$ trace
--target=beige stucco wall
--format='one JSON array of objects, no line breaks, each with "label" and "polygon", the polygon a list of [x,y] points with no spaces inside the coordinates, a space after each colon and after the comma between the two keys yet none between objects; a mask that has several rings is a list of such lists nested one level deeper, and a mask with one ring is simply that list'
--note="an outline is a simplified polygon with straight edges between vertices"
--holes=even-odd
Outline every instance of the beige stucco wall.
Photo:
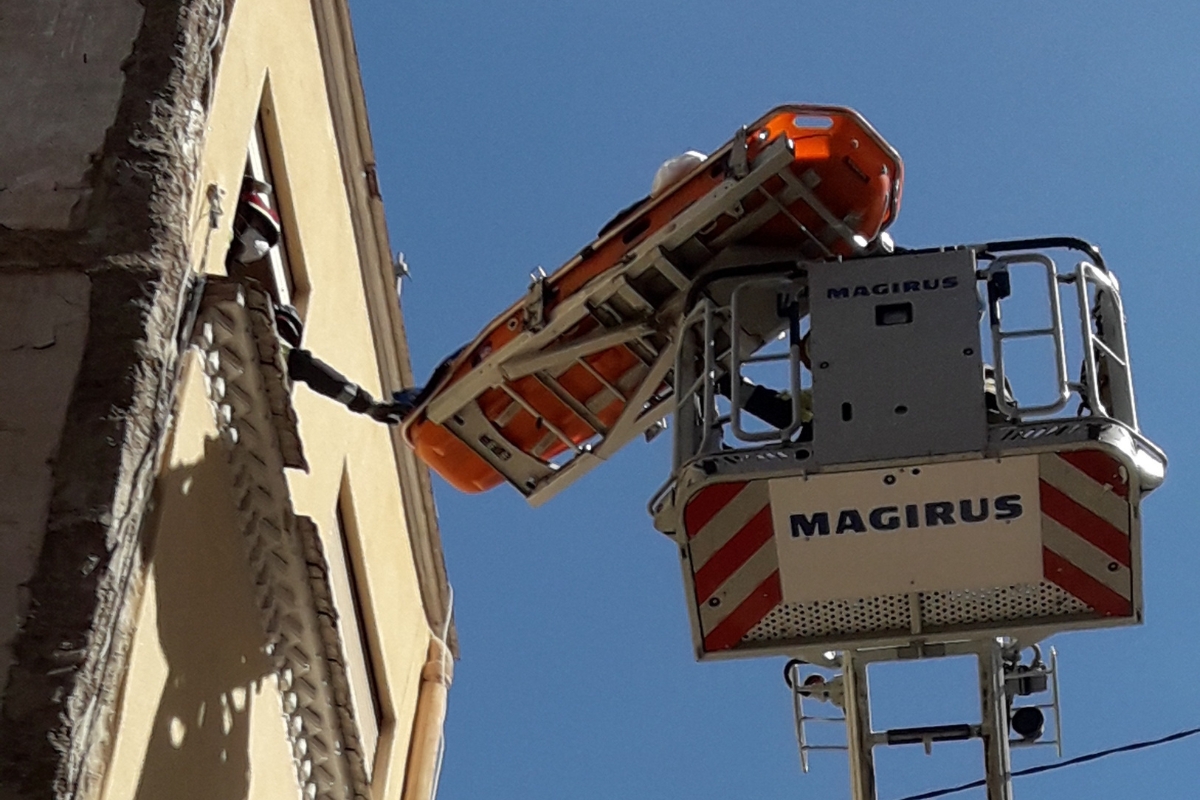
[{"label": "beige stucco wall", "polygon": [[168,463],[155,488],[155,509],[145,546],[151,553],[151,568],[138,617],[132,655],[125,681],[105,795],[110,798],[223,800],[300,797],[283,726],[280,696],[263,650],[264,640],[242,542],[231,499],[229,470],[216,436],[216,427],[205,393],[197,356],[192,355],[186,368],[177,429]]},{"label": "beige stucco wall", "polygon": [[[180,411],[169,456],[159,483],[155,523],[148,538],[150,571],[119,714],[105,796],[109,800],[168,797],[243,798],[297,797],[276,688],[268,673],[250,580],[234,523],[215,427],[199,371],[192,363],[181,388]],[[249,140],[265,86],[282,157],[274,166],[280,195],[290,206],[289,257],[311,286],[305,307],[305,345],[378,397],[381,392],[352,225],[337,153],[309,0],[259,0],[236,3],[229,21],[204,148],[202,187],[214,182],[224,190],[222,223],[207,245],[207,203],[194,212],[196,253],[208,252],[206,270],[220,273]],[[374,765],[373,789],[377,798],[399,798],[421,674],[429,641],[404,519],[394,455],[387,429],[299,386],[293,395],[310,472],[288,472],[295,512],[314,519],[328,548],[339,547],[334,512],[344,474],[348,474],[365,573],[361,592],[377,658],[375,666],[385,720]]]}]

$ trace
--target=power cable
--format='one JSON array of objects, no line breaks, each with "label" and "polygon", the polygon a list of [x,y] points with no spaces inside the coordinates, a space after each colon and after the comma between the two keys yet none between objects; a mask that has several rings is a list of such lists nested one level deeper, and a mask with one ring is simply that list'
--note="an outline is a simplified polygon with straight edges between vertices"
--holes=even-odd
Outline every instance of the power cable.
[{"label": "power cable", "polygon": [[[1200,734],[1200,727],[1180,731],[1152,740],[1141,741],[1083,755],[1059,762],[1022,769],[1011,773],[1011,777],[1019,777],[1046,772],[1100,759],[1111,755],[1144,749],[1179,740]],[[986,778],[972,782],[904,797],[898,800],[930,800],[974,788],[986,786]]]}]

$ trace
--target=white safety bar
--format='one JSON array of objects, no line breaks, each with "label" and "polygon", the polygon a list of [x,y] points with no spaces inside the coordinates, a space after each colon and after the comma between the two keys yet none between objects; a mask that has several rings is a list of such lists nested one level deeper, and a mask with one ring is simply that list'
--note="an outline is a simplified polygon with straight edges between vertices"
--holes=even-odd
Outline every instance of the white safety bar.
[{"label": "white safety bar", "polygon": [[[1067,372],[1066,353],[1058,285],[1059,278],[1054,261],[1047,256],[1029,253],[1006,256],[996,259],[982,272],[989,286],[1000,276],[1007,278],[1009,266],[1020,264],[1037,264],[1045,270],[1051,316],[1050,327],[1003,330],[1000,311],[1000,298],[989,298],[989,316],[997,390],[996,394],[1000,409],[1008,416],[1015,418],[1056,414],[1068,405],[1072,390],[1076,387],[1070,383]],[[1054,346],[1054,361],[1058,395],[1053,402],[1035,405],[1019,405],[1004,392],[1005,375],[1004,343],[1009,340],[1034,338],[1050,337]]]},{"label": "white safety bar", "polygon": [[[1077,395],[1092,415],[1117,419],[1136,432],[1138,428],[1123,311],[1117,280],[1111,273],[1086,261],[1079,262],[1073,273],[1059,273],[1053,260],[1039,253],[1022,253],[996,258],[981,274],[990,285],[1000,276],[1007,276],[1009,267],[1021,264],[1034,264],[1042,267],[1045,272],[1051,319],[1049,327],[1003,330],[1000,310],[1003,297],[989,297],[989,318],[999,407],[1008,417],[1025,421],[1056,414],[1066,407],[1072,395]],[[1004,344],[1010,340],[1047,337],[1053,342],[1056,394],[1054,401],[1042,404],[1021,404],[999,388],[1005,386],[1006,370]],[[1069,377],[1059,289],[1063,285],[1075,285],[1078,302],[1078,323],[1083,351],[1082,379],[1072,381]]]},{"label": "white safety bar", "polygon": [[[797,329],[798,321],[789,319],[790,346],[786,353],[743,356],[745,335],[742,321],[745,315],[743,308],[745,293],[751,289],[762,290],[762,282],[769,286],[777,286],[780,295],[795,285],[795,281],[778,278],[773,278],[765,281],[743,283],[734,289],[731,300],[730,325],[733,340],[731,348],[732,369],[730,398],[731,404],[731,429],[736,438],[745,442],[787,441],[802,425],[802,401],[800,343]],[[743,367],[748,364],[787,362],[789,369],[789,389],[791,404],[791,423],[783,428],[758,431],[747,430],[743,425],[744,397],[745,388],[741,380]]]},{"label": "white safety bar", "polygon": [[[1139,430],[1129,361],[1124,312],[1116,277],[1088,262],[1080,262],[1073,277],[1078,293],[1080,308],[1085,310],[1091,305],[1089,287],[1096,287],[1095,307],[1090,316],[1081,314],[1081,333],[1085,344],[1084,355],[1085,392],[1088,405],[1095,414],[1114,417],[1126,423],[1135,431]],[[1098,353],[1109,367],[1106,386],[1101,385],[1101,375]],[[1108,391],[1108,403],[1105,397],[1105,387]],[[1093,329],[1093,319],[1099,332]]]}]

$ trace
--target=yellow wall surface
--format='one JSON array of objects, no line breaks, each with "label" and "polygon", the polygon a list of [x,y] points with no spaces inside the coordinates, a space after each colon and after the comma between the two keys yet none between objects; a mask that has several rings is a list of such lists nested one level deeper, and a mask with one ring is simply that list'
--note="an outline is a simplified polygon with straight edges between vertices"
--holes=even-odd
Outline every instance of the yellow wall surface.
[{"label": "yellow wall surface", "polygon": [[[208,404],[197,356],[192,355],[187,366],[179,423],[170,460],[156,487],[154,514],[145,546],[152,564],[139,614],[107,782],[106,797],[148,800],[160,798],[201,799],[298,797],[298,790],[284,729],[279,696],[264,649],[265,640],[230,493],[231,478]],[[274,786],[263,786],[262,773],[275,776]]]},{"label": "yellow wall surface", "polygon": [[[171,449],[157,488],[155,519],[145,539],[149,570],[115,732],[113,755],[105,786],[106,800],[293,798],[298,797],[277,689],[263,650],[264,639],[229,488],[231,484],[196,356],[188,359]],[[307,280],[304,345],[379,398],[381,391],[362,279],[309,0],[243,0],[234,4],[220,62],[203,155],[202,187],[214,183],[224,189],[222,223],[208,242],[208,207],[201,191],[194,216],[196,253],[208,253],[204,270],[220,274],[252,129],[263,103],[264,122],[274,143],[276,192],[285,205],[289,258]],[[359,587],[384,719],[374,764],[372,787],[376,798],[400,798],[422,667],[430,640],[405,524],[396,461],[386,428],[298,385],[292,393],[309,472],[287,471],[295,511],[317,522],[326,550],[341,546],[334,516],[344,476],[351,492],[357,541],[350,543],[362,578]]]}]

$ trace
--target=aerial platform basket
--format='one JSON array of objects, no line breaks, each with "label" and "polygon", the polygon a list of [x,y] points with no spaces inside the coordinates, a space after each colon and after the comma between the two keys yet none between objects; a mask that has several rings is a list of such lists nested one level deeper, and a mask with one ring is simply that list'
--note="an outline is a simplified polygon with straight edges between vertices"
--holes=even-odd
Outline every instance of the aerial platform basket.
[{"label": "aerial platform basket", "polygon": [[792,105],[778,107],[739,133],[675,183],[625,211],[573,259],[552,274],[535,279],[527,296],[489,324],[478,337],[440,368],[404,425],[404,434],[418,456],[460,490],[478,493],[507,480],[533,503],[542,502],[668,415],[673,407],[670,373],[676,361],[676,337],[687,294],[698,274],[733,264],[762,263],[759,253],[779,248],[816,260],[864,255],[878,248],[880,234],[897,216],[902,180],[901,158],[858,113],[841,107]]},{"label": "aerial platform basket", "polygon": [[[697,657],[806,653],[1014,637],[1029,644],[1059,630],[1138,623],[1142,617],[1140,500],[1164,480],[1166,456],[1139,431],[1118,283],[1092,246],[1073,239],[1043,239],[903,253],[832,263],[796,259],[792,264],[710,273],[694,287],[681,334],[676,379],[674,475],[650,504],[656,525],[679,544]],[[1043,320],[1006,327],[1001,315],[1033,299]],[[1050,256],[1068,252],[1078,263],[1064,270]],[[1020,351],[1028,343],[1041,346],[1042,363]],[[1025,396],[1034,378],[1043,380],[1043,397]],[[762,416],[762,395],[774,397],[776,413]],[[773,332],[778,344],[761,347]]]}]

